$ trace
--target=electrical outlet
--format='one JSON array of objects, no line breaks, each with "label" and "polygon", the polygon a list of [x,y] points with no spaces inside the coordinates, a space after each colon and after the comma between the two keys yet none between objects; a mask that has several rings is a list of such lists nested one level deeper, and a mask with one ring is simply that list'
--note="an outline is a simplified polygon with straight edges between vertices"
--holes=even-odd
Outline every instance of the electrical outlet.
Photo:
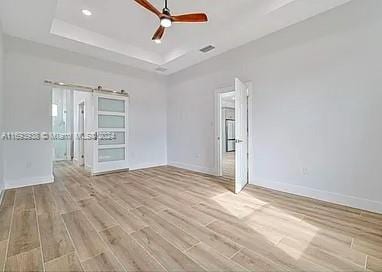
[{"label": "electrical outlet", "polygon": [[302,175],[304,176],[308,176],[309,174],[309,169],[305,167],[303,168],[302,169]]},{"label": "electrical outlet", "polygon": [[26,168],[28,169],[31,168],[32,164],[32,162],[28,161],[26,164]]}]

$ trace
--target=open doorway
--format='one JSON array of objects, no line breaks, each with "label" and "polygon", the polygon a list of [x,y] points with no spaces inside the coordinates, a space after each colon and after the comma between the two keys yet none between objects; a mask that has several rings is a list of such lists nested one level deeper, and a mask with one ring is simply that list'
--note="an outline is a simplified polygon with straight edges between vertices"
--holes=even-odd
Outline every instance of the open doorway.
[{"label": "open doorway", "polygon": [[72,150],[72,145],[71,136],[73,131],[72,124],[72,98],[71,92],[72,91],[58,88],[54,88],[52,91],[52,122],[53,144],[53,155],[54,161],[66,161],[71,160],[73,155]]},{"label": "open doorway", "polygon": [[92,159],[90,152],[91,148],[91,144],[89,141],[85,141],[86,134],[90,131],[90,125],[89,120],[87,120],[85,111],[91,102],[92,94],[85,92],[57,87],[52,89],[52,132],[54,136],[53,139],[53,159],[55,162],[64,161],[72,161],[75,165],[90,169],[91,158]]},{"label": "open doorway", "polygon": [[221,101],[220,110],[222,118],[221,132],[222,142],[222,152],[222,176],[233,182],[235,178],[235,123],[235,92],[230,92],[221,94]]},{"label": "open doorway", "polygon": [[[249,126],[249,119],[252,114],[248,114],[248,108],[250,104],[248,102],[251,91],[251,83],[246,84],[236,78],[234,86],[228,88],[220,89],[216,91],[215,117],[217,145],[216,146],[216,163],[217,175],[225,178],[227,182],[232,182],[234,192],[238,193],[248,184],[249,178],[249,161],[250,157],[249,146],[249,135],[250,131]],[[252,105],[249,110],[252,111]]]}]

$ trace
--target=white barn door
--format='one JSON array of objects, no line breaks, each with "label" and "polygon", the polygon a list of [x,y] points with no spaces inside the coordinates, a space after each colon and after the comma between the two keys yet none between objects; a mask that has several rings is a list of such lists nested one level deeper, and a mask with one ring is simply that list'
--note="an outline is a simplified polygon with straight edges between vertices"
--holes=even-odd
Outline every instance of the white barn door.
[{"label": "white barn door", "polygon": [[93,94],[94,116],[94,124],[96,135],[96,139],[93,146],[93,159],[92,174],[98,174],[113,171],[129,169],[127,152],[128,128],[128,97],[95,93]]}]

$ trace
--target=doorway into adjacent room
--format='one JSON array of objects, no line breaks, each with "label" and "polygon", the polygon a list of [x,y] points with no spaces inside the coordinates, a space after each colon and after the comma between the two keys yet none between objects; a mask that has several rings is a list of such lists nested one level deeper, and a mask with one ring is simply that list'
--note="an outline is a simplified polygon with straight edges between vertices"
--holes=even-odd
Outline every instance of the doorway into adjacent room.
[{"label": "doorway into adjacent room", "polygon": [[222,124],[221,128],[222,142],[222,176],[228,179],[235,180],[235,92],[229,92],[221,94],[221,108]]},{"label": "doorway into adjacent room", "polygon": [[238,193],[247,185],[249,178],[249,128],[248,102],[251,84],[246,84],[236,78],[234,87],[225,88],[217,90],[216,95],[215,117],[217,145],[216,159],[217,175],[226,178],[227,182],[232,182],[234,192]]},{"label": "doorway into adjacent room", "polygon": [[53,144],[53,157],[54,161],[68,161],[72,160],[73,156],[73,144],[70,139],[73,132],[72,115],[72,92],[69,90],[57,88],[52,89],[52,122]]}]

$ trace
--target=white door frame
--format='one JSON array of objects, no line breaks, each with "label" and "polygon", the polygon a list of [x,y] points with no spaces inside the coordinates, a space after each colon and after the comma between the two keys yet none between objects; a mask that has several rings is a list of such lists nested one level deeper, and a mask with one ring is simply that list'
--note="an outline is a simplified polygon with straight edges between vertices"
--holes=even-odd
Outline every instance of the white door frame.
[{"label": "white door frame", "polygon": [[[78,128],[78,133],[77,137],[81,137],[82,138],[77,138],[78,140],[78,156],[79,154],[78,162],[79,166],[84,166],[85,164],[85,144],[84,140],[85,132],[85,103],[86,102],[82,101],[77,105],[78,109],[78,114],[77,119],[78,117],[78,124],[77,122]],[[82,114],[81,109],[81,107],[83,112]]]},{"label": "white door frame", "polygon": [[[225,93],[233,92],[235,89],[234,85],[226,87],[220,88],[215,91],[215,138],[215,172],[214,170],[216,176],[222,176],[223,164],[222,165],[223,156],[222,145],[223,147],[222,136],[222,117],[221,108],[222,102],[221,95]],[[253,140],[254,130],[253,126],[254,108],[254,97],[253,82],[249,81],[245,82],[248,87],[248,154],[249,152],[248,161],[248,167],[249,175],[248,182],[252,180],[254,169],[254,145]]]}]

